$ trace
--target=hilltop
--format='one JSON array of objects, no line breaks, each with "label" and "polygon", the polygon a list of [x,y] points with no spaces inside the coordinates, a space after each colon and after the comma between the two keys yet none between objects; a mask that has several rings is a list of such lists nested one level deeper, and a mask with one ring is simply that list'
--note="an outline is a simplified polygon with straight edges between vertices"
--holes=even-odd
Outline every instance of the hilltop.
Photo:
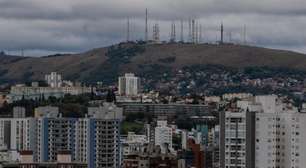
[{"label": "hilltop", "polygon": [[279,67],[305,71],[306,69],[306,55],[299,53],[288,51],[248,46],[235,45],[227,44],[223,45],[203,44],[194,45],[192,44],[182,44],[178,43],[172,44],[138,44],[131,43],[127,44],[120,44],[108,47],[94,49],[83,53],[77,54],[58,55],[42,57],[27,57],[5,56],[0,56],[0,83],[16,83],[37,80],[42,80],[44,75],[53,71],[61,73],[66,79],[75,80],[86,82],[104,81],[109,84],[116,80],[117,75],[127,72],[133,72],[141,76],[150,76],[150,73],[161,73],[165,71],[169,71],[195,65],[220,65],[231,68],[260,67]]}]

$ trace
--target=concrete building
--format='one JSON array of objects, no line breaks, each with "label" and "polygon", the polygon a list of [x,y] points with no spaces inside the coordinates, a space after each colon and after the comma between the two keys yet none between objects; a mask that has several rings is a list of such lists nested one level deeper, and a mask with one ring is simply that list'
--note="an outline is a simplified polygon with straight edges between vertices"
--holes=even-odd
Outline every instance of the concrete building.
[{"label": "concrete building", "polygon": [[126,115],[133,113],[140,113],[149,114],[156,118],[157,117],[167,117],[165,118],[169,121],[173,121],[177,116],[189,116],[187,117],[194,116],[211,116],[212,109],[210,109],[210,107],[206,105],[202,105],[182,104],[162,104],[132,103],[123,103],[120,105],[123,109],[123,113]]},{"label": "concrete building", "polygon": [[243,99],[252,98],[253,96],[252,94],[248,93],[230,93],[222,95],[222,99],[224,100],[228,100],[229,101],[235,99]]},{"label": "concrete building", "polygon": [[[17,152],[23,150],[29,150],[36,149],[36,138],[35,134],[36,126],[36,120],[33,118],[0,118],[0,144],[6,149],[13,152]],[[17,154],[14,158],[18,157]]]},{"label": "concrete building", "polygon": [[62,76],[56,72],[51,72],[51,74],[49,74],[45,75],[45,80],[48,85],[53,88],[57,87],[61,87],[62,85]]},{"label": "concrete building", "polygon": [[72,155],[74,158],[76,151],[74,151],[75,144],[78,139],[75,135],[75,126],[77,122],[77,119],[69,118],[62,118],[44,117],[42,118],[38,118],[37,121],[37,131],[36,135],[37,141],[36,139],[37,147],[37,154],[36,154],[38,163],[39,162],[53,162],[57,160],[57,157],[58,151],[66,151],[64,150],[72,151]]},{"label": "concrete building", "polygon": [[119,81],[118,86],[119,95],[126,96],[137,96],[140,90],[140,79],[133,74],[131,73],[126,73],[125,76],[121,77],[119,77]]},{"label": "concrete building", "polygon": [[237,103],[237,109],[231,110],[226,112],[222,112],[220,118],[220,163],[222,168],[230,167],[263,168],[277,167],[281,168],[294,167],[304,167],[306,160],[302,157],[306,155],[306,145],[304,140],[306,135],[306,122],[302,122],[306,120],[306,113],[301,113],[289,103],[284,103],[281,99],[273,95],[268,96],[257,96],[251,101],[241,101]]},{"label": "concrete building", "polygon": [[122,109],[117,107],[111,103],[104,103],[102,107],[98,107],[88,108],[88,117],[86,118],[79,119],[76,125],[76,135],[77,139],[75,147],[75,151],[79,151],[76,154],[76,160],[89,163],[89,168],[112,167],[120,167],[121,163],[120,136],[120,125],[122,118]]},{"label": "concrete building", "polygon": [[168,168],[176,168],[180,166],[181,164],[176,156],[170,153],[164,153],[166,154],[161,153],[161,150],[159,146],[155,146],[154,144],[150,143],[148,144],[143,146],[143,150],[136,152],[134,152],[127,156],[124,160],[123,164],[123,168],[163,168],[161,167]]},{"label": "concrete building", "polygon": [[141,152],[143,147],[144,146],[149,143],[149,142],[146,135],[137,135],[133,132],[128,132],[128,134],[126,138],[123,138],[122,145],[123,158],[126,158],[127,156],[136,152]]},{"label": "concrete building", "polygon": [[13,118],[25,118],[26,116],[26,111],[24,107],[14,107],[13,110]]},{"label": "concrete building", "polygon": [[168,121],[157,121],[157,127],[155,127],[155,144],[156,146],[160,146],[162,154],[163,153],[169,152],[166,150],[170,149],[171,151],[172,147],[172,128],[168,127],[167,122]]},{"label": "concrete building", "polygon": [[60,98],[67,94],[73,95],[77,95],[89,93],[93,93],[91,92],[96,90],[94,89],[96,88],[78,86],[68,87],[69,86],[61,87],[37,87],[20,85],[16,85],[11,87],[10,94],[8,95],[8,99],[11,103],[12,102],[24,99],[29,100],[33,100],[48,99],[49,97],[53,97]]},{"label": "concrete building", "polygon": [[88,167],[86,163],[81,163],[73,161],[72,158],[70,151],[59,151],[57,155],[57,160],[53,162],[35,162],[33,158],[34,155],[32,151],[20,151],[20,160],[15,162],[2,162],[3,168],[44,168],[48,167],[49,168],[86,168]]},{"label": "concrete building", "polygon": [[[55,162],[62,161],[59,158],[61,151],[70,151],[72,161],[84,163],[88,163],[88,167],[92,168],[109,167],[120,167],[121,163],[120,152],[120,125],[122,118],[122,109],[117,107],[113,104],[109,103],[105,103],[102,107],[89,108],[89,114],[84,118],[63,118],[58,112],[58,107],[40,107],[35,110],[35,117],[25,118],[0,118],[0,143],[10,151],[14,151],[17,153],[20,151],[31,151],[33,154],[33,159],[34,165],[39,165],[42,163],[46,163],[52,167],[54,164],[59,165]],[[16,160],[22,159],[19,154]]]}]

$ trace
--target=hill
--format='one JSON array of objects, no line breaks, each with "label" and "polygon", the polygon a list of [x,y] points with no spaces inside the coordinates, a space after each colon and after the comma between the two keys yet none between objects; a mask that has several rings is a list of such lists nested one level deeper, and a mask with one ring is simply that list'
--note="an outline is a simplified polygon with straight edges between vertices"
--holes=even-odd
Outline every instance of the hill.
[{"label": "hill", "polygon": [[65,79],[82,81],[88,83],[98,81],[103,81],[110,84],[116,80],[117,75],[127,72],[134,72],[139,75],[146,76],[155,73],[161,73],[163,72],[194,65],[205,65],[209,64],[218,65],[235,68],[256,67],[279,67],[306,71],[306,55],[289,51],[278,50],[248,46],[234,45],[227,44],[223,45],[201,44],[197,45],[189,44],[137,44],[132,43],[128,44],[120,44],[103,48],[94,49],[84,53],[76,54],[58,55],[42,57],[27,57],[5,56],[0,56],[0,83],[17,83],[35,80],[42,80],[45,74],[55,71],[62,73]]}]

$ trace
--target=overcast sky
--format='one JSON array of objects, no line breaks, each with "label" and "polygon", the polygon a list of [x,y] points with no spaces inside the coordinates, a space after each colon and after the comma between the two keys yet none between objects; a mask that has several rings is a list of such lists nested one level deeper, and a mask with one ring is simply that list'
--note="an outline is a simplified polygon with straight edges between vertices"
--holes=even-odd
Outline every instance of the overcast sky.
[{"label": "overcast sky", "polygon": [[185,39],[187,39],[188,30],[188,17],[196,18],[203,28],[203,42],[215,42],[219,37],[219,26],[222,21],[225,27],[225,40],[229,40],[230,31],[232,36],[232,41],[238,42],[242,40],[243,25],[247,26],[247,43],[254,45],[274,48],[287,49],[306,53],[306,0],[0,0],[0,50],[9,51],[10,54],[20,54],[20,50],[24,49],[26,55],[43,55],[55,53],[68,53],[80,52],[99,47],[117,43],[126,39],[126,26],[127,18],[130,17],[131,33],[131,39],[136,40],[143,39],[144,35],[144,28],[145,8],[149,9],[149,37],[152,37],[152,26],[157,22],[160,26],[161,36],[162,40],[168,40],[172,21],[177,23],[177,36],[179,37],[181,19],[185,20],[184,29]]}]

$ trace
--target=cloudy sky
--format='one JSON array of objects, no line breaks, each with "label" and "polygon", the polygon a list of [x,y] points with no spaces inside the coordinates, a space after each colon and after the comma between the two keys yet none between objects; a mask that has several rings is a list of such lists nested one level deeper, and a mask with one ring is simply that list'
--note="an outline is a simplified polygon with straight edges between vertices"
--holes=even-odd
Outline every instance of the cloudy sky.
[{"label": "cloudy sky", "polygon": [[185,39],[187,39],[188,18],[196,18],[202,26],[203,38],[203,42],[215,42],[219,37],[218,29],[221,22],[223,22],[225,27],[225,40],[229,40],[229,33],[232,37],[232,41],[239,43],[241,41],[243,32],[243,26],[246,25],[247,29],[247,42],[252,45],[292,50],[300,52],[306,53],[306,0],[0,0],[0,50],[4,50],[12,54],[20,54],[22,48],[26,55],[43,55],[57,53],[72,53],[85,51],[94,48],[109,45],[126,40],[126,26],[127,18],[130,18],[131,35],[131,39],[136,40],[143,39],[144,35],[144,26],[145,8],[149,9],[149,18],[150,38],[152,35],[152,26],[157,22],[160,26],[161,36],[162,40],[168,40],[172,21],[177,23],[177,36],[179,36],[180,29],[180,20],[185,20],[184,29]]}]

